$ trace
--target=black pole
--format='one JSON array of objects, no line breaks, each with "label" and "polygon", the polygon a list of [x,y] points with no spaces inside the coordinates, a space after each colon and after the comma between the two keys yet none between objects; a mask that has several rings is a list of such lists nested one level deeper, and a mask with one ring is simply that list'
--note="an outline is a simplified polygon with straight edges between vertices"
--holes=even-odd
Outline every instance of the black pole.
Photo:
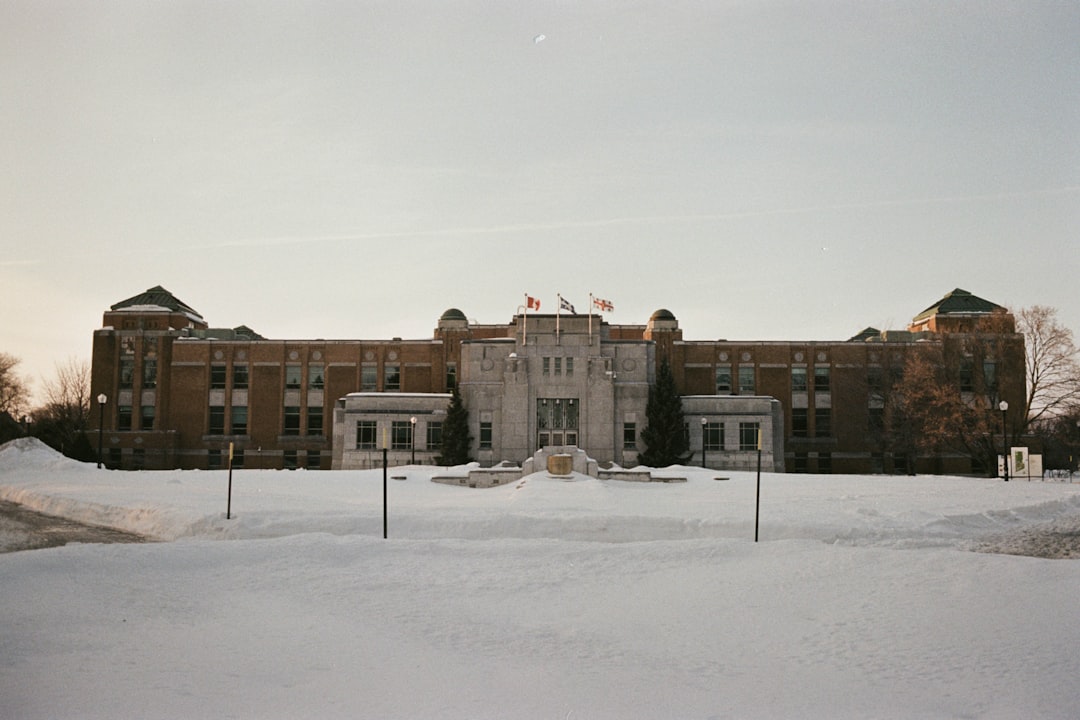
[{"label": "black pole", "polygon": [[388,538],[388,514],[387,491],[388,450],[385,446],[383,449],[383,533],[384,540]]},{"label": "black pole", "polygon": [[228,462],[228,484],[227,507],[227,520],[231,520],[231,503],[232,481],[233,459],[233,446],[231,442],[230,444]]},{"label": "black pole", "polygon": [[103,427],[104,403],[99,402],[99,434],[98,457],[97,467],[99,470],[102,466],[103,458]]},{"label": "black pole", "polygon": [[755,543],[758,542],[759,528],[760,502],[761,468],[761,457],[760,434],[759,438],[757,454],[757,485],[756,498],[755,521]]},{"label": "black pole", "polygon": [[1003,409],[1002,411],[1003,425],[1003,435],[1004,453],[1003,457],[1004,463],[1004,481],[1009,482],[1009,459],[1010,452],[1007,431],[1007,425],[1006,416],[1007,410]]}]

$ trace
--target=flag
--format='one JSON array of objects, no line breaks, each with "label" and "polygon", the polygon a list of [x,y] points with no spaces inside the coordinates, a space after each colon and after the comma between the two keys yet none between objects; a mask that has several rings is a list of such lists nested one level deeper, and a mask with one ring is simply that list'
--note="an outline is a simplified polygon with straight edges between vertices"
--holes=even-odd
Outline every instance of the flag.
[{"label": "flag", "polygon": [[560,296],[560,309],[568,311],[572,314],[576,314],[576,311],[573,305],[568,301]]},{"label": "flag", "polygon": [[527,309],[536,310],[538,311],[540,308],[540,300],[536,298],[526,295],[527,303]]},{"label": "flag", "polygon": [[614,306],[612,302],[603,299],[597,298],[593,298],[593,305],[598,309],[605,312],[611,312],[614,310]]}]

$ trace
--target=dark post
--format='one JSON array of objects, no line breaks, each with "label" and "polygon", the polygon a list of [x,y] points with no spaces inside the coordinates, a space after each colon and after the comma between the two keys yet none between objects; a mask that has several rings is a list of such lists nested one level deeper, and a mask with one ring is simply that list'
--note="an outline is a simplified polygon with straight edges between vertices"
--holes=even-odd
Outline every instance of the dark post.
[{"label": "dark post", "polygon": [[99,470],[102,466],[103,460],[103,436],[104,414],[104,407],[108,397],[103,393],[96,396],[99,404],[99,439],[98,452],[97,467]]},{"label": "dark post", "polygon": [[228,484],[227,507],[227,514],[226,518],[227,520],[231,519],[231,503],[232,481],[233,457],[233,443],[230,443],[229,447],[228,464]]},{"label": "dark post", "polygon": [[383,535],[384,539],[388,539],[388,513],[387,490],[388,456],[388,449],[384,443],[383,454]]},{"label": "dark post", "polygon": [[757,476],[755,522],[755,543],[758,542],[759,528],[760,502],[761,466],[761,456],[762,452],[761,445],[761,431],[759,426],[758,431],[757,454]]}]

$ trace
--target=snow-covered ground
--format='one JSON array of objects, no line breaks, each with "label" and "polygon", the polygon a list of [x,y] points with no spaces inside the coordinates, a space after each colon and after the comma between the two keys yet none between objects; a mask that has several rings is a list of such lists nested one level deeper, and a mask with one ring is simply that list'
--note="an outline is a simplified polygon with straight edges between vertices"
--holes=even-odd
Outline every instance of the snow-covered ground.
[{"label": "snow-covered ground", "polygon": [[146,534],[168,542],[133,545],[81,545],[0,555],[0,717],[33,718],[747,718],[1075,718],[1080,702],[1080,562],[998,553],[1025,552],[1067,557],[1080,526],[1080,484],[938,477],[763,475],[759,543],[754,543],[755,475],[671,468],[688,482],[645,484],[536,474],[500,488],[474,489],[431,483],[431,467],[391,468],[388,541],[383,539],[382,472],[235,471],[231,520],[225,520],[227,472],[112,472],[67,460],[27,439],[0,448],[0,497],[49,513]]}]

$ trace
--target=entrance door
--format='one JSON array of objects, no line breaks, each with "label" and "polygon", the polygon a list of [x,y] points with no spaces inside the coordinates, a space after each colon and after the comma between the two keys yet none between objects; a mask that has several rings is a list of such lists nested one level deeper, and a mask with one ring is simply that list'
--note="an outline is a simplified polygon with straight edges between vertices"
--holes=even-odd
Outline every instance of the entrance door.
[{"label": "entrance door", "polygon": [[539,398],[537,402],[537,443],[539,448],[554,446],[576,446],[578,442],[579,402],[574,398]]}]

